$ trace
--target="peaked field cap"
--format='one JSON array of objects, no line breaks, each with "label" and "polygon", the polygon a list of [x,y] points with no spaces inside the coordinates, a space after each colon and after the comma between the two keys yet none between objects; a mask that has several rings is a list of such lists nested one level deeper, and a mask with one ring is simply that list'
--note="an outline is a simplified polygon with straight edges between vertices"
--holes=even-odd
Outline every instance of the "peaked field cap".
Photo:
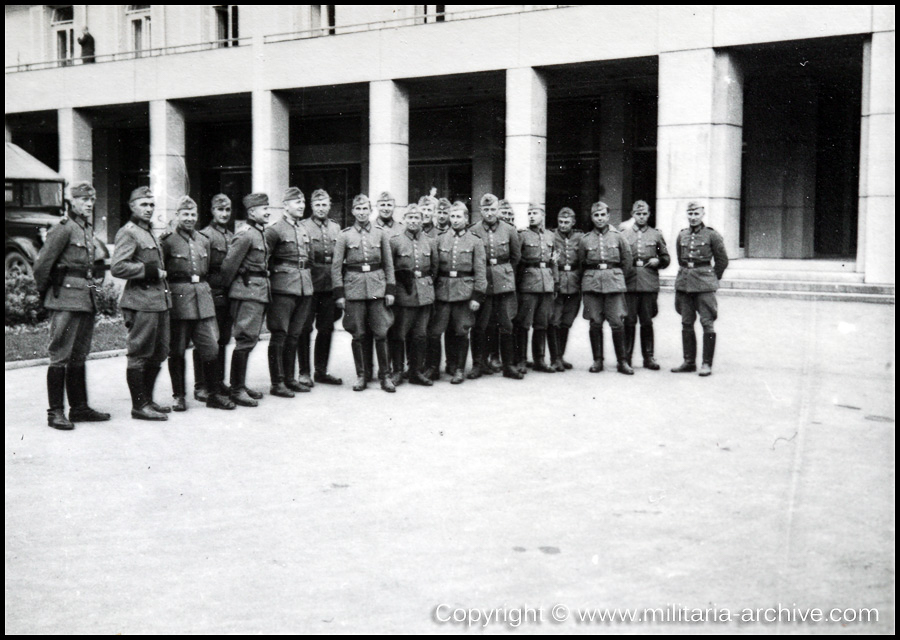
[{"label": "peaked field cap", "polygon": [[185,195],[180,198],[175,211],[189,210],[193,209],[197,209],[197,205],[195,201],[189,196]]},{"label": "peaked field cap", "polygon": [[498,199],[494,194],[488,193],[484,194],[480,200],[480,206],[484,207],[485,206],[496,205],[500,204],[499,203]]},{"label": "peaked field cap", "polygon": [[543,214],[544,213],[545,213],[544,207],[538,204],[534,203],[530,203],[528,207],[528,212],[534,211],[538,211]]},{"label": "peaked field cap", "polygon": [[701,203],[697,201],[690,201],[687,205],[686,210],[689,211],[701,209],[704,209],[704,205]]},{"label": "peaked field cap", "polygon": [[129,203],[139,199],[146,198],[153,198],[154,196],[149,186],[142,186],[133,190],[130,195],[129,199]]},{"label": "peaked field cap", "polygon": [[74,184],[69,188],[70,197],[96,197],[96,191],[91,183],[86,181],[82,181]]},{"label": "peaked field cap", "polygon": [[329,194],[323,189],[316,189],[312,194],[311,199],[313,202],[317,201],[326,200],[330,200]]},{"label": "peaked field cap", "polygon": [[371,207],[370,201],[367,195],[363,194],[358,194],[360,195],[355,196],[352,202],[352,208],[363,205]]},{"label": "peaked field cap", "polygon": [[469,210],[465,203],[457,199],[450,207],[450,212],[454,211],[461,210],[467,215],[469,214]]},{"label": "peaked field cap", "polygon": [[500,199],[498,203],[498,206],[499,210],[504,211],[512,210],[512,207],[509,201],[505,199]]},{"label": "peaked field cap", "polygon": [[211,202],[211,206],[214,208],[224,206],[231,206],[231,199],[226,195],[221,193],[213,196]]},{"label": "peaked field cap", "polygon": [[303,193],[298,187],[290,187],[284,191],[282,200],[285,202],[292,200],[306,199]]},{"label": "peaked field cap", "polygon": [[260,206],[268,206],[269,202],[267,194],[263,193],[251,193],[251,194],[244,196],[242,200],[243,206],[247,209]]},{"label": "peaked field cap", "polygon": [[591,209],[592,214],[599,211],[608,211],[608,205],[601,201],[599,201],[592,204]]},{"label": "peaked field cap", "polygon": [[384,191],[380,193],[377,201],[378,203],[391,201],[395,201],[395,198],[388,191]]},{"label": "peaked field cap", "polygon": [[410,203],[407,207],[404,213],[404,216],[411,214],[417,214],[422,215],[418,205],[414,203]]},{"label": "peaked field cap", "polygon": [[563,207],[558,214],[558,218],[565,217],[575,217],[576,215],[573,209],[567,207]]},{"label": "peaked field cap", "polygon": [[424,195],[419,199],[418,204],[420,206],[426,206],[430,205],[436,207],[437,207],[438,201],[435,197],[428,195]]},{"label": "peaked field cap", "polygon": [[637,200],[633,205],[632,209],[632,213],[636,213],[639,212],[644,211],[649,213],[650,209],[648,203],[642,200]]},{"label": "peaked field cap", "polygon": [[438,210],[449,210],[452,205],[448,198],[440,198],[438,202]]}]

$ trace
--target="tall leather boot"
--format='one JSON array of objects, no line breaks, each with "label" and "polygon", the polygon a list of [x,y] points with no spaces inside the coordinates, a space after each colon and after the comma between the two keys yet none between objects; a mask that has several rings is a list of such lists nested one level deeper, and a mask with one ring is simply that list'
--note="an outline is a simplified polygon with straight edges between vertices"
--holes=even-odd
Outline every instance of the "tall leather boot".
[{"label": "tall leather boot", "polygon": [[66,391],[68,395],[70,407],[69,418],[70,422],[97,422],[108,421],[112,417],[108,413],[97,411],[88,406],[88,401],[86,383],[86,368],[84,363],[71,364],[66,367]]},{"label": "tall leather boot", "polygon": [[291,398],[295,397],[294,392],[287,388],[284,383],[284,372],[283,368],[284,348],[283,344],[276,344],[270,342],[268,348],[268,363],[271,383],[270,394],[278,397]]},{"label": "tall leather boot", "polygon": [[597,326],[591,325],[589,329],[589,339],[592,351],[593,363],[589,369],[590,372],[594,373],[603,371],[604,350],[602,325]]},{"label": "tall leather boot", "polygon": [[499,325],[494,324],[488,327],[486,334],[485,350],[487,354],[486,361],[487,369],[492,373],[497,373],[502,371],[502,365],[500,357],[500,348]]},{"label": "tall leather boot", "polygon": [[249,395],[246,385],[246,373],[250,351],[235,349],[232,353],[231,370],[230,380],[231,384],[230,396],[232,401],[238,406],[253,407],[258,407],[258,401]]},{"label": "tall leather boot", "polygon": [[293,392],[309,392],[311,388],[299,382],[295,376],[295,371],[297,363],[298,349],[298,340],[287,337],[285,341],[281,356],[282,366],[282,370],[284,377],[284,386]]},{"label": "tall leather boot", "polygon": [[513,334],[506,334],[502,333],[499,335],[500,345],[500,350],[503,368],[503,377],[519,380],[523,379],[524,375],[516,368],[515,340]]},{"label": "tall leather boot", "polygon": [[624,337],[625,359],[629,366],[632,366],[632,360],[635,343],[636,329],[635,325],[627,324],[624,325]]},{"label": "tall leather boot", "polygon": [[477,329],[473,329],[471,333],[471,346],[473,366],[471,370],[467,375],[467,379],[477,379],[486,373],[485,352],[486,333]]},{"label": "tall leather boot", "polygon": [[405,344],[403,339],[388,339],[388,346],[392,372],[392,381],[395,386],[399,386],[404,383],[403,374],[405,354]]},{"label": "tall leather boot", "polygon": [[374,344],[378,367],[378,377],[380,381],[381,388],[385,391],[393,394],[396,390],[392,379],[390,359],[389,357],[387,339],[383,338],[374,340]]},{"label": "tall leather boot", "polygon": [[534,329],[532,337],[532,355],[534,364],[533,368],[535,372],[554,373],[556,371],[545,362],[545,348],[547,337],[547,329]]},{"label": "tall leather boot", "polygon": [[194,382],[194,395],[195,399],[202,402],[206,402],[210,393],[207,386],[204,363],[198,351],[195,347],[192,351]]},{"label": "tall leather boot", "polygon": [[565,355],[568,339],[570,329],[566,327],[561,327],[558,329],[560,350],[560,361],[566,370],[569,370],[573,368],[572,364],[565,360],[564,355]]},{"label": "tall leather boot", "polygon": [[646,326],[642,324],[640,330],[641,348],[644,368],[650,370],[660,370],[660,365],[654,360],[654,331],[652,325]]},{"label": "tall leather boot", "polygon": [[65,409],[66,367],[63,365],[52,365],[48,368],[47,377],[48,403],[48,426],[60,430],[70,430],[74,429],[74,424],[65,417]]},{"label": "tall leather boot", "polygon": [[547,330],[547,343],[549,352],[550,366],[555,372],[564,372],[565,368],[561,361],[561,359],[559,348],[559,328],[551,325]]},{"label": "tall leather boot", "polygon": [[633,369],[627,361],[627,357],[625,341],[625,332],[624,328],[612,330],[612,337],[617,360],[617,372],[627,375],[634,375]]},{"label": "tall leather boot", "polygon": [[455,351],[457,343],[454,335],[445,332],[444,337],[445,372],[451,375],[454,373],[457,360],[457,356]]},{"label": "tall leather boot", "polygon": [[[314,364],[315,368],[314,381],[325,384],[336,385],[342,385],[342,379],[334,376],[328,373],[332,336],[333,332],[319,330],[316,336],[314,348]],[[306,341],[310,341],[311,332],[306,332]]]},{"label": "tall leather boot", "polygon": [[432,381],[423,374],[423,369],[426,347],[426,339],[422,337],[413,337],[410,343],[409,351],[410,355],[410,368],[408,377],[410,384],[422,386],[433,386]]},{"label": "tall leather boot", "polygon": [[221,373],[222,391],[227,394],[230,394],[230,388],[224,382],[224,377],[226,370],[226,355],[227,345],[219,345],[217,357],[217,368]]},{"label": "tall leather boot", "polygon": [[469,341],[468,336],[453,336],[453,351],[457,359],[453,375],[451,380],[451,384],[462,384],[465,380],[465,374],[466,362],[468,358]]},{"label": "tall leather boot", "polygon": [[170,356],[168,360],[168,366],[172,385],[174,402],[172,409],[177,412],[182,412],[187,410],[185,395],[186,394],[185,383],[185,376],[186,362],[184,357],[174,356]]},{"label": "tall leather boot", "polygon": [[[311,359],[310,340],[311,337],[309,333],[301,333],[295,347],[298,364],[299,375],[297,379],[300,384],[310,388],[314,386],[314,382],[311,376],[310,359]],[[291,378],[293,377],[292,373],[293,369],[291,367]],[[286,368],[285,373],[287,377],[288,371]]]},{"label": "tall leather boot", "polygon": [[131,416],[135,419],[153,421],[164,421],[168,420],[168,416],[164,413],[156,411],[151,406],[145,381],[146,375],[144,368],[126,368],[126,378],[132,400],[132,405]]},{"label": "tall leather boot", "polygon": [[363,347],[364,363],[366,374],[367,382],[371,382],[375,381],[375,373],[373,363],[374,339],[373,335],[367,331],[363,339]]},{"label": "tall leather boot", "polygon": [[161,369],[161,364],[153,363],[146,363],[144,369],[144,377],[146,394],[151,408],[155,411],[166,414],[172,411],[171,406],[159,405],[153,401],[153,395],[156,381]]},{"label": "tall leather boot", "polygon": [[205,404],[209,408],[228,410],[234,410],[236,406],[224,391],[224,386],[223,381],[224,371],[218,368],[218,358],[214,357],[203,364],[208,392],[208,396]]},{"label": "tall leather boot", "polygon": [[425,368],[422,375],[432,381],[440,380],[441,343],[441,336],[434,336],[430,334],[426,338],[425,357]]},{"label": "tall leather boot", "polygon": [[366,389],[368,381],[365,369],[364,354],[364,343],[363,339],[358,339],[354,338],[351,343],[354,362],[357,376],[357,380],[353,387],[353,391],[361,391]]},{"label": "tall leather boot", "polygon": [[516,366],[519,372],[524,375],[528,373],[526,363],[527,358],[528,336],[528,329],[526,328],[517,327],[515,330],[516,360]]},{"label": "tall leather boot", "polygon": [[703,340],[702,363],[700,370],[699,375],[705,377],[711,375],[716,342],[716,332],[710,332],[708,333],[703,333]]},{"label": "tall leather boot", "polygon": [[696,372],[696,360],[697,346],[696,337],[693,328],[687,329],[683,328],[682,333],[682,341],[684,362],[676,368],[670,370],[675,373],[688,372]]}]

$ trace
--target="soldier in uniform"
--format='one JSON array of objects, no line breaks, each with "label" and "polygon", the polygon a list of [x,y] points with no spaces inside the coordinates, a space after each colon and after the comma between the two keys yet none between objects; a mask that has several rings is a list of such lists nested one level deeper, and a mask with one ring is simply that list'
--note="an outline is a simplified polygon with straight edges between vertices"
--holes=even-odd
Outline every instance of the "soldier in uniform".
[{"label": "soldier in uniform", "polygon": [[331,275],[334,247],[341,230],[339,225],[328,217],[332,206],[330,197],[326,191],[319,189],[312,193],[312,216],[302,222],[311,241],[312,253],[312,266],[311,270],[314,292],[311,312],[307,317],[307,324],[300,338],[298,349],[300,376],[299,380],[305,384],[310,372],[310,345],[314,319],[316,330],[314,365],[314,382],[341,386],[343,380],[327,373],[335,320],[340,319],[342,312],[335,304]]},{"label": "soldier in uniform", "polygon": [[475,323],[475,316],[484,300],[487,288],[485,251],[482,241],[468,231],[468,210],[462,202],[457,201],[452,206],[449,214],[451,229],[439,236],[437,241],[438,257],[438,280],[435,288],[436,300],[434,314],[435,318],[429,330],[436,338],[445,333],[448,365],[452,370],[451,384],[462,384],[465,380],[465,365],[468,353],[468,333]]},{"label": "soldier in uniform", "polygon": [[625,345],[627,361],[631,366],[635,341],[636,325],[640,319],[640,337],[644,368],[657,371],[661,368],[654,358],[654,343],[653,318],[658,314],[657,299],[660,286],[659,279],[659,270],[664,269],[670,264],[670,258],[663,235],[658,230],[648,226],[650,211],[649,206],[645,201],[639,200],[633,204],[632,215],[634,223],[621,232],[629,245],[634,261],[633,277],[626,283],[628,290],[626,297],[627,314],[625,320]]},{"label": "soldier in uniform", "polygon": [[558,214],[558,227],[554,235],[554,247],[560,279],[559,292],[553,304],[548,330],[548,344],[550,352],[551,364],[555,371],[562,372],[573,367],[564,358],[570,329],[578,313],[581,303],[580,266],[578,260],[578,249],[583,233],[574,229],[576,214],[571,208],[563,207]]},{"label": "soldier in uniform", "polygon": [[680,268],[675,283],[675,306],[682,319],[682,338],[684,361],[679,367],[673,368],[673,372],[696,372],[696,360],[697,344],[693,326],[698,313],[703,331],[703,359],[699,376],[710,376],[716,342],[714,322],[717,317],[717,304],[715,292],[728,264],[728,258],[723,239],[717,231],[702,224],[706,209],[698,202],[690,202],[687,206],[688,227],[680,232],[676,246],[676,254]]},{"label": "soldier in uniform", "polygon": [[195,355],[203,364],[205,380],[209,387],[206,403],[208,407],[229,410],[236,407],[222,391],[223,370],[218,368],[218,332],[213,295],[207,280],[210,253],[208,239],[194,230],[198,218],[197,205],[190,197],[184,196],[177,205],[175,231],[164,233],[160,239],[168,281],[172,291],[171,336],[168,362],[174,397],[173,411],[186,411],[185,352],[189,342],[193,342]]},{"label": "soldier in uniform", "polygon": [[222,285],[228,287],[231,310],[234,323],[235,347],[232,355],[231,376],[231,399],[239,406],[256,407],[263,394],[246,387],[246,375],[249,356],[258,341],[267,307],[272,298],[267,269],[269,251],[264,236],[264,228],[269,216],[267,194],[255,193],[243,197],[243,204],[247,212],[247,226],[233,238],[221,268],[219,280]]},{"label": "soldier in uniform", "polygon": [[559,275],[554,253],[554,234],[544,228],[545,214],[543,208],[532,203],[528,210],[529,228],[519,232],[521,247],[520,271],[518,280],[519,304],[516,323],[518,350],[518,371],[525,374],[526,349],[528,332],[533,326],[532,345],[532,353],[534,361],[534,371],[552,373],[556,371],[544,361],[544,349],[554,298],[559,287]]},{"label": "soldier in uniform", "polygon": [[603,371],[603,334],[602,330],[604,319],[610,324],[617,361],[617,370],[622,374],[633,375],[633,370],[628,364],[625,351],[624,334],[625,301],[626,281],[631,278],[634,267],[629,245],[620,233],[609,225],[609,208],[604,202],[595,202],[591,209],[591,218],[594,228],[582,236],[578,250],[578,258],[582,270],[581,285],[584,301],[584,318],[590,321],[589,335],[594,361],[589,370],[593,373]]},{"label": "soldier in uniform", "polygon": [[[216,194],[211,201],[212,222],[200,232],[209,241],[209,268],[207,276],[214,302],[218,337],[218,350],[216,362],[216,371],[221,376],[219,388],[214,390],[227,397],[231,391],[224,384],[224,379],[227,345],[231,339],[233,322],[228,297],[228,287],[221,284],[219,276],[229,245],[234,235],[227,226],[232,214],[232,206],[230,198],[224,194]],[[206,376],[200,352],[195,349],[193,353],[195,384],[194,396],[198,401],[207,402],[209,398],[209,390],[206,380]]]},{"label": "soldier in uniform", "polygon": [[498,217],[503,221],[511,225],[515,228],[515,216],[514,211],[510,203],[505,198],[498,201]]},{"label": "soldier in uniform", "polygon": [[389,239],[387,234],[370,223],[371,206],[367,195],[357,195],[353,201],[353,213],[356,220],[354,225],[342,231],[335,245],[332,278],[336,303],[344,312],[343,327],[353,336],[352,347],[358,382],[353,386],[354,391],[361,391],[367,388],[368,377],[365,368],[363,344],[366,333],[372,332],[379,369],[382,390],[393,393],[395,388],[391,378],[387,344],[387,333],[393,321],[393,315],[390,308],[394,303],[395,281],[393,264]]},{"label": "soldier in uniform", "polygon": [[290,187],[285,191],[283,199],[284,215],[279,221],[265,229],[264,234],[269,256],[269,267],[272,298],[267,317],[267,325],[271,333],[268,351],[268,360],[271,383],[270,394],[281,397],[294,397],[294,392],[309,392],[312,384],[308,370],[308,342],[306,346],[306,373],[302,372],[303,364],[301,360],[301,381],[294,379],[294,365],[302,332],[310,323],[314,289],[311,272],[311,240],[305,227],[301,222],[305,207],[305,197],[298,187]]},{"label": "soldier in uniform", "polygon": [[434,239],[438,235],[438,230],[435,224],[434,218],[438,202],[436,198],[431,195],[423,195],[418,202],[418,208],[422,217],[422,232],[430,238]]},{"label": "soldier in uniform", "polygon": [[389,332],[389,338],[394,373],[392,378],[396,387],[403,382],[404,346],[409,353],[409,380],[412,385],[432,386],[432,381],[422,375],[428,326],[435,298],[433,276],[438,263],[437,244],[421,230],[422,218],[418,206],[411,203],[404,216],[404,233],[391,237],[390,242],[397,284],[394,323]]},{"label": "soldier in uniform", "polygon": [[517,305],[515,273],[521,256],[520,240],[515,228],[498,219],[498,199],[492,194],[485,194],[480,201],[482,220],[470,227],[470,232],[483,241],[487,263],[487,290],[485,299],[476,316],[476,322],[471,335],[473,366],[467,378],[474,379],[493,372],[487,361],[487,355],[494,343],[489,338],[496,326],[499,333],[499,340],[503,363],[503,376],[520,380],[524,376],[515,369],[515,355],[513,339],[513,322],[516,317]]},{"label": "soldier in uniform", "polygon": [[[49,230],[44,243],[34,263],[33,274],[45,308],[50,312],[50,364],[47,375],[49,407],[48,412],[48,426],[62,430],[74,429],[73,422],[86,421],[92,422],[109,420],[111,416],[88,407],[85,361],[90,351],[96,314],[94,277],[102,275],[103,270],[95,266],[95,251],[92,222],[96,192],[89,182],[81,182],[71,186],[69,194],[70,214]],[[64,398],[67,392],[70,405],[69,419],[65,417]]]},{"label": "soldier in uniform", "polygon": [[[424,374],[433,381],[440,380],[441,349],[441,333],[434,333],[429,327],[428,340],[426,351],[426,369]],[[447,198],[439,198],[435,214],[435,223],[433,231],[435,240],[441,234],[450,230],[450,221],[449,216],[451,204]],[[444,344],[447,363],[446,367],[448,373],[452,373],[456,358],[452,356],[449,351],[452,345]],[[431,325],[437,320],[436,314],[432,314]]]},{"label": "soldier in uniform", "polygon": [[131,220],[117,232],[111,266],[112,276],[127,280],[120,303],[128,334],[127,341],[127,368],[126,375],[133,405],[131,413],[134,419],[166,421],[171,407],[157,405],[153,400],[153,390],[162,364],[168,356],[170,341],[170,312],[172,301],[167,281],[162,249],[152,232],[150,225],[155,208],[154,197],[149,187],[139,187],[130,194],[129,205],[132,215]]}]

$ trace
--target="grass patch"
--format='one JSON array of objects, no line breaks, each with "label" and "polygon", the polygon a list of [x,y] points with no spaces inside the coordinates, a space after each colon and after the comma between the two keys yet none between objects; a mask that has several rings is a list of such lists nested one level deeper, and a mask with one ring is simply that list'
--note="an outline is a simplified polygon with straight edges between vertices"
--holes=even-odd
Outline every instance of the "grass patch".
[{"label": "grass patch", "polygon": [[[12,328],[7,326],[5,336],[5,362],[49,357],[48,349],[50,340],[49,331],[49,322],[43,322],[34,326],[23,325]],[[91,349],[91,353],[125,348],[127,332],[121,317],[109,318],[100,316],[95,325]]]}]

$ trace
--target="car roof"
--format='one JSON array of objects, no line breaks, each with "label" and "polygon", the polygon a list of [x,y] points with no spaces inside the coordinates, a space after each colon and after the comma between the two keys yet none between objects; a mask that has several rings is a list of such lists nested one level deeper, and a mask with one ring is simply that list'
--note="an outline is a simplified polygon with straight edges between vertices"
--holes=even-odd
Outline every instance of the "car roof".
[{"label": "car roof", "polygon": [[16,145],[10,142],[6,142],[6,152],[5,159],[6,163],[5,176],[7,180],[11,179],[30,180],[64,182],[64,177]]}]

